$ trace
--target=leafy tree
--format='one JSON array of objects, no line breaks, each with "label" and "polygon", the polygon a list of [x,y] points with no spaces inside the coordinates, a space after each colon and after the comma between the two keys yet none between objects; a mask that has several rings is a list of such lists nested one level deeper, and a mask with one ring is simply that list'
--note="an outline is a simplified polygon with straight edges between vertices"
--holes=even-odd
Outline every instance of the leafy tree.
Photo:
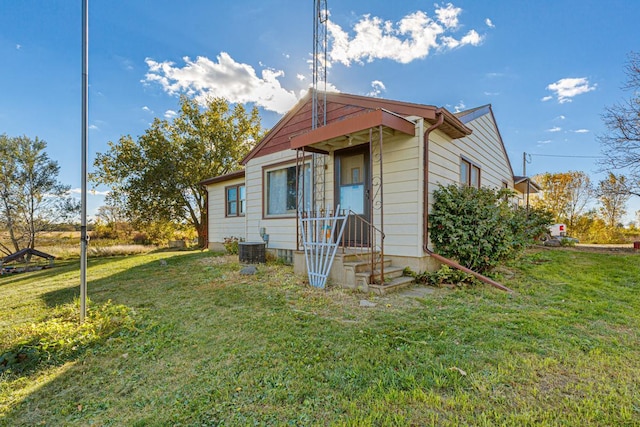
[{"label": "leafy tree", "polygon": [[627,80],[622,89],[630,93],[630,97],[606,108],[602,118],[609,132],[598,138],[601,144],[604,158],[601,162],[604,170],[625,170],[629,179],[625,183],[624,191],[631,195],[640,196],[640,66],[640,53],[631,52],[628,57],[628,61],[625,68]]},{"label": "leafy tree", "polygon": [[0,163],[0,220],[9,237],[8,246],[0,242],[0,250],[7,255],[25,248],[35,248],[37,234],[45,231],[52,230],[56,223],[67,219],[79,210],[78,202],[68,196],[69,186],[58,183],[59,165],[49,158],[46,152],[46,142],[37,138],[33,140],[25,136],[12,138],[3,133],[0,137],[0,155],[2,159]]},{"label": "leafy tree", "polygon": [[608,177],[598,183],[598,197],[601,203],[600,212],[607,226],[611,228],[617,227],[626,212],[626,204],[630,196],[627,190],[627,182],[625,177],[621,175],[617,176],[611,172],[606,176]]},{"label": "leafy tree", "polygon": [[115,198],[123,200],[126,214],[138,223],[167,223],[188,224],[197,230],[200,246],[206,245],[204,241],[206,218],[206,191],[198,184],[204,179],[232,172],[239,168],[239,162],[261,137],[261,127],[257,107],[248,113],[240,103],[233,108],[222,98],[209,99],[203,109],[195,101],[183,96],[180,100],[180,114],[171,121],[156,119],[141,137],[135,140],[130,136],[122,136],[118,142],[109,142],[109,150],[105,153],[98,153],[94,162],[96,171],[90,176],[94,183],[110,186]]},{"label": "leafy tree", "polygon": [[434,190],[434,202],[430,216],[430,238],[436,252],[446,257],[456,259],[461,265],[479,272],[489,271],[503,261],[516,258],[526,246],[534,242],[535,238],[546,231],[552,219],[551,215],[545,211],[531,208],[528,213],[525,208],[513,209],[509,201],[510,191],[506,189],[496,190],[485,188],[478,189],[473,187],[450,185]]},{"label": "leafy tree", "polygon": [[553,213],[556,222],[568,223],[569,228],[573,229],[580,215],[582,215],[587,205],[592,199],[594,191],[589,176],[579,170],[559,173],[545,173],[537,176],[533,179],[542,187],[542,196],[535,201],[534,205],[538,207],[543,207]]}]

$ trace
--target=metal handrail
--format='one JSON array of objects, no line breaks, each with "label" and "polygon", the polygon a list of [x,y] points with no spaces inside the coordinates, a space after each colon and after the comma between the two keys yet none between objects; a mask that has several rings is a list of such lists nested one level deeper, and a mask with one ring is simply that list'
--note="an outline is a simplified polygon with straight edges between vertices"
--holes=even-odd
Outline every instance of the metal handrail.
[{"label": "metal handrail", "polygon": [[[357,223],[361,224],[359,228],[361,232],[367,231],[369,235],[369,255],[368,260],[370,264],[370,269],[371,273],[369,279],[369,283],[373,283],[373,276],[376,270],[376,265],[379,264],[380,278],[381,283],[384,283],[384,245],[385,233],[380,229],[360,215],[349,209],[348,212],[346,221],[348,221],[349,216],[353,216],[356,220],[356,230],[358,227]],[[343,234],[341,245],[343,252],[347,246],[345,240],[345,236],[351,236],[351,231],[348,225],[347,228]],[[364,251],[358,252],[356,249],[355,254],[357,258],[364,260]],[[379,246],[377,243],[376,235],[380,235]]]},{"label": "metal handrail", "polygon": [[374,230],[380,233],[382,239],[386,238],[384,232],[371,223],[365,219],[360,215],[349,209],[348,211],[348,215],[352,215],[360,220],[366,224]]}]

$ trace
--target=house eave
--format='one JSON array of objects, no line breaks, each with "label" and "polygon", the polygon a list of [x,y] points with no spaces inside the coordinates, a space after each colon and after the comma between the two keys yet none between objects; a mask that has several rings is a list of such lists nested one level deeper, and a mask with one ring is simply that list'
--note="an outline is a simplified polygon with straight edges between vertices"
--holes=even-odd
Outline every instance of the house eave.
[{"label": "house eave", "polygon": [[217,183],[224,182],[245,177],[245,173],[244,169],[239,171],[233,172],[215,177],[209,178],[199,182],[199,185],[205,186]]},{"label": "house eave", "polygon": [[340,137],[347,136],[368,129],[383,126],[408,135],[415,135],[415,123],[389,111],[382,109],[377,110],[365,113],[343,120],[335,122],[329,124],[302,134],[294,136],[290,139],[290,148],[297,149],[310,146],[317,143]]}]

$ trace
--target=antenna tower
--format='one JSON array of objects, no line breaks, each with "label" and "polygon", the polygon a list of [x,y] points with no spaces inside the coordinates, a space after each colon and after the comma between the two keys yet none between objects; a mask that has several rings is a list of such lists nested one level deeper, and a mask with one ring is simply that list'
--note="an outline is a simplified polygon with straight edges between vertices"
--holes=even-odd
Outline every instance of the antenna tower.
[{"label": "antenna tower", "polygon": [[[327,0],[313,0],[314,4],[313,59],[312,113],[312,129],[326,125],[326,82],[327,72],[326,68],[327,60],[327,23],[328,17]],[[313,154],[313,167],[312,171],[314,187],[313,210],[324,209],[325,199],[325,155],[319,154]]]},{"label": "antenna tower", "polygon": [[[314,6],[313,63],[313,85],[312,106],[313,110],[312,125],[312,129],[326,125],[326,79],[327,75],[326,70],[327,48],[327,25],[328,13],[326,0],[314,0]],[[321,96],[317,91],[322,90]]]}]

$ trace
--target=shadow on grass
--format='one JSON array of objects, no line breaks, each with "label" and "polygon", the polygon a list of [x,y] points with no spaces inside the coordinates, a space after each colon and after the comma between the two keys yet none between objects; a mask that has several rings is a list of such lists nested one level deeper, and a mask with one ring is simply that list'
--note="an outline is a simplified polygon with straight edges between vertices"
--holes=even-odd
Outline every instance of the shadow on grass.
[{"label": "shadow on grass", "polygon": [[18,285],[22,283],[33,281],[35,279],[41,280],[50,278],[65,272],[68,272],[79,268],[79,260],[63,260],[55,263],[54,267],[35,271],[7,274],[0,277],[0,286],[12,284]]},{"label": "shadow on grass", "polygon": [[[154,304],[145,297],[149,287],[168,285],[162,281],[171,282],[172,273],[180,276],[182,280],[189,280],[190,275],[185,275],[180,264],[191,262],[201,258],[217,256],[211,252],[195,251],[185,254],[185,251],[156,251],[164,256],[91,281],[90,275],[91,269],[104,267],[136,256],[120,256],[96,259],[90,259],[88,263],[88,295],[93,303],[102,304],[111,301],[115,304],[131,307],[144,307]],[[24,381],[27,377],[31,377],[28,382],[37,381],[39,372],[79,360],[88,352],[99,351],[105,340],[98,340],[87,346],[81,346],[63,357],[51,360],[39,349],[38,336],[32,339],[26,338],[10,347],[2,349],[0,356],[0,374],[6,373],[4,377],[0,377],[3,382]],[[71,260],[53,269],[36,272],[10,278],[10,283],[17,285],[71,272],[79,267],[77,260]],[[79,284],[74,281],[73,285],[46,292],[38,296],[51,308],[70,303],[79,295]],[[35,388],[34,392],[25,397],[25,402],[36,402],[47,399],[58,386],[56,381],[66,382],[65,376],[75,375],[73,367],[70,371],[41,387]],[[0,410],[0,417],[5,416],[7,420],[17,417],[14,425],[31,425],[28,408],[25,413],[23,405],[19,403],[3,414]],[[8,403],[0,401],[0,408]]]},{"label": "shadow on grass", "polygon": [[41,298],[46,304],[48,307],[52,308],[61,305],[70,303],[74,301],[74,299],[78,298],[80,294],[79,285],[71,287],[64,288],[53,291],[48,292],[42,295]]}]

